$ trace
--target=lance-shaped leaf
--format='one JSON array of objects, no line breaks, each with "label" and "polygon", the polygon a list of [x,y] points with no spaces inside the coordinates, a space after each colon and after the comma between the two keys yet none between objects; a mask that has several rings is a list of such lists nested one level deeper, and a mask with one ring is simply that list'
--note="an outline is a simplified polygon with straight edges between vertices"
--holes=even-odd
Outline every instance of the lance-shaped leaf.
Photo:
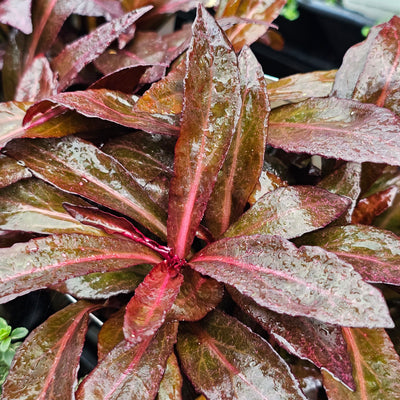
[{"label": "lance-shaped leaf", "polygon": [[303,317],[293,317],[276,313],[264,307],[260,306],[248,297],[244,296],[234,289],[229,287],[229,291],[236,303],[268,332],[286,351],[300,358],[310,361],[320,368],[325,369],[348,386],[353,389],[355,388],[352,376],[352,367],[347,350],[346,343],[342,335],[341,328],[335,325],[323,323],[314,319]]},{"label": "lance-shaped leaf", "polygon": [[397,89],[400,83],[400,46],[399,42],[400,28],[400,17],[394,16],[390,21],[372,28],[368,38],[362,43],[352,47],[347,52],[344,57],[342,65],[338,71],[332,93],[333,96],[357,100],[366,103],[372,103],[382,107],[388,108],[399,115],[400,111]]},{"label": "lance-shaped leaf", "polygon": [[168,225],[168,242],[179,258],[186,257],[195,236],[196,230],[203,216],[209,198],[230,144],[237,119],[237,110],[240,104],[238,67],[235,54],[223,33],[214,20],[203,7],[199,6],[196,20],[193,27],[193,39],[187,54],[187,72],[184,83],[185,91],[180,135],[175,150],[174,178],[171,180]]},{"label": "lance-shaped leaf", "polygon": [[32,0],[4,0],[0,5],[0,22],[3,24],[7,24],[12,26],[18,29],[27,35],[32,32],[31,7]]},{"label": "lance-shaped leaf", "polygon": [[172,320],[195,321],[199,320],[205,316],[208,312],[212,310],[221,302],[224,292],[223,287],[220,283],[213,279],[203,276],[190,268],[186,267],[181,270],[184,277],[184,280],[180,288],[180,291],[175,301],[167,318]]},{"label": "lance-shaped leaf", "polygon": [[135,133],[123,136],[114,140],[110,140],[101,150],[111,155],[115,158],[134,176],[136,180],[146,191],[153,200],[164,208],[167,208],[168,201],[169,183],[173,173],[173,167],[174,147],[176,142],[176,138],[163,135],[153,135],[142,132],[135,132]]},{"label": "lance-shaped leaf", "polygon": [[239,57],[239,69],[240,73],[242,102],[239,119],[233,139],[224,163],[218,175],[217,181],[207,207],[205,215],[205,222],[214,237],[219,237],[224,233],[231,223],[235,222],[242,213],[249,197],[257,183],[262,169],[267,136],[268,118],[270,109],[266,89],[266,84],[262,68],[249,48],[245,47]]},{"label": "lance-shaped leaf", "polygon": [[128,268],[121,271],[109,272],[104,272],[94,273],[66,280],[66,281],[54,287],[58,292],[67,293],[77,298],[90,299],[92,300],[107,299],[113,296],[125,293],[133,292],[142,281],[145,276],[137,271],[141,267],[134,267],[132,268]]},{"label": "lance-shaped leaf", "polygon": [[177,328],[177,323],[167,323],[162,326],[153,338],[149,337],[135,346],[130,345],[129,342],[123,341],[112,350],[84,380],[78,388],[76,395],[76,400],[83,400],[89,398],[93,400],[129,400],[133,398],[140,400],[145,400],[154,399],[157,393],[160,382],[162,378],[167,360],[172,351],[176,340]]},{"label": "lance-shaped leaf", "polygon": [[363,224],[370,225],[376,216],[380,215],[385,211],[392,205],[395,198],[400,189],[395,186],[391,186],[386,189],[379,192],[374,193],[367,197],[362,198],[358,203],[354,210],[351,223],[355,224]]},{"label": "lance-shaped leaf", "polygon": [[348,198],[336,195],[320,188],[308,186],[289,186],[287,187],[281,187],[271,192],[264,195],[225,232],[224,237],[230,237],[243,235],[260,234],[279,235],[288,239],[296,237],[308,232],[324,227],[336,219],[347,210],[350,202]]},{"label": "lance-shaped leaf", "polygon": [[163,238],[166,236],[166,217],[165,212],[151,200],[147,194],[122,165],[110,156],[104,153],[92,144],[74,137],[68,137],[61,139],[52,139],[22,140],[10,143],[6,153],[24,161],[25,165],[33,171],[35,175],[66,191],[78,194],[100,204],[129,216],[145,226],[154,233]]},{"label": "lance-shaped leaf", "polygon": [[177,347],[179,356],[183,369],[197,390],[201,392],[210,400],[247,399],[305,399],[287,365],[265,340],[255,334],[247,327],[235,319],[219,311],[213,311],[200,323],[185,326],[179,333]]},{"label": "lance-shaped leaf", "polygon": [[271,111],[268,140],[269,144],[289,152],[316,154],[327,157],[357,162],[363,162],[386,163],[392,165],[400,165],[400,118],[388,110],[371,104],[364,104],[356,101],[334,98],[312,98],[299,103],[280,107]]},{"label": "lance-shaped leaf", "polygon": [[32,103],[28,102],[17,102],[12,101],[0,103],[0,148],[4,146],[7,142],[15,138],[23,137],[25,132],[24,128],[22,127],[22,123],[25,113]]},{"label": "lance-shaped leaf", "polygon": [[178,361],[174,353],[171,353],[168,359],[163,377],[160,383],[157,400],[182,400],[182,390],[183,380]]},{"label": "lance-shaped leaf", "polygon": [[361,192],[361,179],[362,165],[359,163],[347,162],[334,171],[319,182],[318,186],[338,195],[346,196],[351,199],[351,204],[346,213],[341,217],[344,218],[346,224],[350,222],[354,208]]},{"label": "lance-shaped leaf", "polygon": [[68,45],[57,57],[53,59],[51,64],[54,71],[58,74],[59,80],[59,85],[58,90],[61,91],[67,87],[73,80],[82,68],[98,57],[108,46],[114,40],[141,17],[153,7],[147,6],[130,12],[99,27],[89,34]]},{"label": "lance-shaped leaf", "polygon": [[165,261],[156,265],[137,288],[134,295],[128,303],[126,309],[123,328],[125,339],[132,344],[138,343],[149,337],[153,336],[157,329],[162,325],[165,320],[166,315],[172,306],[179,292],[180,287],[183,281],[183,275]]},{"label": "lance-shaped leaf", "polygon": [[[255,0],[241,0],[232,2],[222,1],[217,12],[217,17],[229,17],[234,16],[241,17],[248,20],[253,20],[252,23],[240,23],[226,32],[235,49],[237,51],[241,49],[246,45],[250,46],[254,42],[266,32],[268,28],[268,25],[278,17],[281,10],[285,4],[287,0],[269,0],[265,1]],[[261,21],[262,23],[257,24],[256,21]]]},{"label": "lance-shaped leaf", "polygon": [[332,70],[328,71],[317,71],[306,73],[292,75],[281,79],[275,82],[269,82],[267,86],[268,94],[272,109],[286,104],[297,103],[311,97],[323,97],[328,96],[332,88],[336,72],[336,70]]},{"label": "lance-shaped leaf", "polygon": [[95,235],[103,235],[102,231],[82,224],[68,214],[63,207],[63,202],[68,202],[87,206],[90,205],[78,197],[61,191],[51,186],[40,180],[34,179],[29,179],[17,183],[0,190],[0,228],[4,230],[20,230],[30,232],[45,233],[49,234],[56,233],[83,233]]},{"label": "lance-shaped leaf", "polygon": [[342,384],[333,378],[328,373],[323,372],[324,384],[329,399],[370,400],[387,400],[397,398],[400,392],[400,358],[396,352],[385,330],[381,329],[365,329],[343,328],[343,333],[347,343],[349,352],[353,365],[353,374],[356,384],[356,391],[352,392]]},{"label": "lance-shaped leaf", "polygon": [[[53,103],[75,111],[87,117],[100,119],[113,122],[128,127],[140,129],[151,132],[175,135],[180,131],[176,119],[166,117],[157,119],[147,112],[131,112],[136,100],[136,96],[116,91],[105,89],[86,89],[88,90],[61,93],[44,101],[45,104]],[[36,115],[43,108],[44,104],[39,102],[30,109],[25,122],[29,122],[29,119]]]},{"label": "lance-shaped leaf", "polygon": [[80,301],[65,308],[53,315],[45,322],[33,331],[25,340],[16,353],[10,373],[7,380],[3,386],[3,397],[9,399],[29,399],[50,398],[59,400],[74,399],[74,388],[77,383],[77,373],[79,366],[79,361],[85,338],[88,322],[88,313],[100,307],[88,302]]},{"label": "lance-shaped leaf", "polygon": [[30,178],[32,175],[27,168],[26,168],[17,161],[13,159],[2,154],[0,154],[0,188],[3,188],[16,182],[22,179]]},{"label": "lance-shaped leaf", "polygon": [[212,243],[196,254],[190,262],[191,267],[203,274],[233,286],[243,294],[249,296],[259,304],[277,312],[295,316],[307,316],[326,322],[345,326],[368,327],[393,327],[384,298],[378,290],[363,281],[350,265],[342,261],[335,255],[317,247],[304,246],[298,249],[290,242],[278,236],[254,235],[223,239]]},{"label": "lance-shaped leaf", "polygon": [[27,243],[19,243],[9,248],[0,249],[0,283],[2,290],[0,301],[3,303],[25,293],[59,283],[67,279],[95,272],[105,272],[118,270],[139,264],[148,263],[155,264],[161,261],[160,256],[146,246],[129,240],[110,237],[101,237],[78,234],[63,234],[32,240]]},{"label": "lance-shaped leaf", "polygon": [[391,232],[386,230],[370,226],[358,225],[349,225],[347,226],[342,226],[327,228],[317,233],[307,235],[304,239],[304,243],[322,247],[327,250],[334,253],[342,260],[352,265],[357,272],[367,281],[377,283],[386,283],[396,285],[400,285],[400,238]]}]

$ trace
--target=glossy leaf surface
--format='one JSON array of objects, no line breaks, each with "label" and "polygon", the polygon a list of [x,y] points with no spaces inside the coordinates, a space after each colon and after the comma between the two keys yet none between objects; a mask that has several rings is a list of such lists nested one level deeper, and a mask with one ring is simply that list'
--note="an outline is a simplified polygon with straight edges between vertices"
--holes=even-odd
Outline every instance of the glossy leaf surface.
[{"label": "glossy leaf surface", "polygon": [[58,291],[69,294],[77,298],[90,299],[92,300],[107,299],[113,296],[125,293],[133,292],[143,279],[144,276],[137,271],[141,267],[135,267],[131,268],[128,268],[121,271],[93,273],[79,277],[69,279],[54,288]]},{"label": "glossy leaf surface", "polygon": [[0,153],[0,188],[8,186],[22,179],[29,178],[33,175],[29,171],[29,170],[15,160]]},{"label": "glossy leaf surface", "polygon": [[291,75],[274,82],[270,82],[267,87],[269,99],[271,104],[271,108],[275,108],[286,104],[297,103],[311,97],[327,97],[331,91],[335,76],[337,70],[331,70],[329,71],[317,71],[306,73]]},{"label": "glossy leaf surface", "polygon": [[134,295],[127,304],[124,319],[123,331],[126,340],[132,344],[138,343],[152,336],[163,323],[167,314],[175,300],[183,280],[183,275],[178,271],[168,265],[167,262],[161,262],[154,267],[137,288]]},{"label": "glossy leaf surface", "polygon": [[293,317],[283,314],[279,314],[259,305],[248,297],[244,296],[234,289],[230,287],[229,291],[236,303],[271,335],[286,351],[300,358],[308,360],[315,364],[317,367],[325,369],[348,386],[353,389],[355,388],[352,376],[352,367],[340,326],[323,323],[311,318],[301,317]]},{"label": "glossy leaf surface", "polygon": [[[228,17],[235,16],[250,20],[256,23],[240,23],[226,32],[236,51],[241,49],[246,45],[250,46],[254,42],[266,32],[269,24],[276,18],[287,1],[283,0],[269,0],[265,1],[255,0],[240,0],[231,2],[225,1],[221,2],[217,13],[217,17]],[[256,22],[260,21],[263,23],[257,24]]]},{"label": "glossy leaf surface", "polygon": [[23,137],[25,132],[24,128],[22,127],[22,123],[26,110],[31,106],[31,102],[17,102],[12,101],[0,103],[0,148],[4,146],[7,142],[15,138]]},{"label": "glossy leaf surface", "polygon": [[340,399],[359,400],[387,400],[396,398],[400,392],[400,359],[393,347],[393,345],[384,329],[365,329],[343,328],[343,333],[348,345],[348,348],[353,365],[353,374],[357,387],[355,392],[352,392],[325,372],[323,372],[324,380],[324,386],[330,400]]},{"label": "glossy leaf surface", "polygon": [[263,165],[264,151],[267,137],[268,119],[270,110],[263,70],[251,50],[247,47],[240,53],[239,60],[240,85],[242,100],[240,115],[234,136],[224,163],[220,172],[205,214],[205,223],[215,238],[224,233],[231,223],[236,221],[243,211],[250,195],[257,183]]},{"label": "glossy leaf surface", "polygon": [[82,224],[69,215],[62,206],[63,202],[68,202],[83,205],[89,205],[78,197],[61,191],[37,179],[29,179],[17,183],[0,190],[0,228],[6,230],[18,230],[32,232],[52,234],[53,233],[84,233],[94,235],[103,235],[102,231]]},{"label": "glossy leaf surface", "polygon": [[1,3],[0,8],[0,22],[3,24],[7,24],[12,26],[18,29],[24,33],[28,35],[32,32],[31,7],[32,0],[6,0]]},{"label": "glossy leaf surface", "polygon": [[127,215],[144,225],[162,238],[166,236],[166,229],[165,224],[166,216],[164,211],[152,201],[140,186],[133,178],[116,160],[99,150],[94,145],[74,137],[68,137],[63,139],[42,139],[14,142],[7,147],[7,154],[24,161],[25,165],[33,171],[35,175],[66,191],[78,194],[98,203]]},{"label": "glossy leaf surface", "polygon": [[190,264],[196,271],[233,286],[243,294],[249,296],[259,304],[276,312],[297,316],[312,317],[321,321],[346,326],[379,327],[392,327],[393,323],[389,315],[385,301],[378,290],[362,281],[361,276],[348,264],[338,259],[336,255],[327,252],[321,248],[304,246],[298,249],[290,242],[278,236],[259,235],[222,239],[207,246],[193,257]]},{"label": "glossy leaf surface", "polygon": [[229,237],[244,235],[261,234],[278,235],[288,239],[296,237],[308,232],[324,227],[344,213],[350,204],[348,199],[331,193],[323,189],[309,186],[289,186],[279,188],[266,194],[262,197],[228,229],[224,236]]},{"label": "glossy leaf surface", "polygon": [[163,377],[160,383],[157,400],[183,400],[181,391],[182,389],[183,380],[178,361],[174,353],[171,353],[167,361],[167,363]]},{"label": "glossy leaf surface", "polygon": [[59,82],[59,86],[58,90],[61,91],[69,85],[84,66],[88,64],[96,58],[107,48],[109,44],[134,23],[143,15],[151,9],[151,7],[144,7],[126,14],[103,25],[87,35],[82,37],[64,48],[64,49],[57,57],[52,60],[52,68],[58,74]]},{"label": "glossy leaf surface", "polygon": [[215,308],[221,301],[224,293],[223,286],[218,282],[213,279],[203,276],[190,268],[183,268],[181,272],[184,276],[184,280],[180,288],[180,291],[172,307],[167,319],[189,321],[197,321],[204,317],[207,313]]},{"label": "glossy leaf surface", "polygon": [[352,265],[357,272],[367,281],[377,283],[383,282],[389,284],[400,285],[400,238],[391,232],[370,226],[358,225],[349,225],[328,228],[317,233],[308,235],[304,240],[309,244],[316,245],[336,254],[342,260]]},{"label": "glossy leaf surface", "polygon": [[180,135],[175,150],[174,177],[171,182],[168,223],[168,243],[178,257],[183,258],[187,255],[195,235],[196,230],[202,218],[210,195],[230,143],[237,119],[237,109],[240,103],[238,67],[235,54],[220,28],[216,24],[213,18],[200,5],[193,29],[193,39],[187,54],[187,73],[185,79],[185,96]]},{"label": "glossy leaf surface", "polygon": [[1,299],[2,303],[25,293],[59,283],[67,279],[95,272],[102,272],[113,271],[144,263],[157,263],[161,261],[160,257],[146,246],[127,240],[108,237],[99,237],[80,234],[63,234],[32,240],[27,243],[19,243],[10,248],[0,249],[1,266],[0,271],[0,283],[2,288]]},{"label": "glossy leaf surface", "polygon": [[129,345],[129,343],[124,341],[117,345],[85,379],[79,387],[76,393],[76,399],[79,400],[89,399],[94,400],[126,400],[134,398],[138,400],[147,400],[155,398],[165,367],[167,360],[173,349],[173,346],[176,340],[177,328],[177,324],[173,323],[168,323],[163,325],[153,338],[148,338],[135,346]]},{"label": "glossy leaf surface", "polygon": [[386,163],[392,165],[400,165],[400,137],[398,133],[400,128],[400,119],[390,111],[371,104],[364,104],[350,100],[331,98],[312,98],[296,104],[284,106],[272,111],[270,117],[269,144],[289,152],[313,154],[350,161],[363,162]]},{"label": "glossy leaf surface", "polygon": [[74,399],[74,387],[77,382],[77,373],[79,366],[79,360],[83,346],[88,322],[88,313],[100,306],[83,301],[71,305],[54,314],[28,336],[19,348],[14,360],[13,367],[3,388],[3,398],[18,400],[22,399],[31,400],[42,398],[51,398],[56,400]]},{"label": "glossy leaf surface", "polygon": [[372,103],[382,107],[388,108],[397,114],[400,115],[399,98],[397,89],[400,83],[400,52],[399,48],[400,20],[399,16],[394,16],[390,21],[372,28],[367,40],[349,49],[344,57],[342,65],[338,71],[332,93],[335,97],[350,98],[366,103]]},{"label": "glossy leaf surface", "polygon": [[[177,347],[183,369],[197,390],[203,393],[209,400],[240,399],[257,399],[261,400],[274,399],[305,399],[287,365],[264,339],[253,333],[249,329],[234,318],[219,311],[213,311],[200,323],[186,326],[179,332]],[[199,364],[203,368],[198,368]]]}]

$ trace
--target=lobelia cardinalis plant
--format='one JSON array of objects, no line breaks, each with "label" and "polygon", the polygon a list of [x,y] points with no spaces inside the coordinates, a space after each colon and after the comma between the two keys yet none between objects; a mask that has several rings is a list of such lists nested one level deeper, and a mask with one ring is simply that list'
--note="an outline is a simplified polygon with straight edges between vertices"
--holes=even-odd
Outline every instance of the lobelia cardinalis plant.
[{"label": "lobelia cardinalis plant", "polygon": [[[37,1],[24,25],[16,25],[2,8],[0,19],[25,33],[10,34],[3,70],[5,102],[0,105],[0,142],[4,145],[0,168],[0,227],[3,232],[0,253],[0,296],[2,304],[37,289],[50,288],[80,299],[54,314],[32,332],[18,349],[3,389],[2,399],[190,399],[201,393],[208,399],[306,399],[310,376],[317,387],[323,385],[329,399],[393,399],[400,393],[400,358],[384,328],[395,328],[387,303],[397,319],[399,296],[394,288],[400,284],[400,242],[396,225],[400,156],[400,125],[397,89],[400,80],[399,51],[400,18],[372,29],[367,41],[349,50],[339,71],[317,72],[289,77],[269,84],[248,45],[265,33],[285,1],[221,3],[212,17],[200,4],[194,24],[164,35],[150,30],[165,14],[177,11],[181,4],[167,2],[135,10],[134,1],[110,2],[106,11],[95,2],[84,5],[58,1]],[[90,313],[103,309],[110,310],[98,338],[98,365],[78,384],[77,373]],[[54,41],[64,21],[72,13],[107,16],[109,21],[65,47]],[[391,330],[393,341],[398,346],[398,329]],[[116,38],[120,47],[105,51]],[[99,72],[85,68],[92,61]],[[54,56],[56,46],[63,49]]]}]

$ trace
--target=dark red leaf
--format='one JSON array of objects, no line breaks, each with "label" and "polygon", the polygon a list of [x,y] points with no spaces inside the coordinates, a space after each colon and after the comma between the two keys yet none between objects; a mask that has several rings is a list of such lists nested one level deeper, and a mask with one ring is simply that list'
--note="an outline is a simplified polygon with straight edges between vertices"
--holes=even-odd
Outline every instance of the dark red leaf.
[{"label": "dark red leaf", "polygon": [[223,287],[220,283],[213,279],[203,276],[192,269],[187,267],[182,269],[184,280],[180,288],[180,291],[167,317],[167,319],[189,321],[197,321],[204,317],[208,312],[212,310],[221,302],[224,292]]},{"label": "dark red leaf", "polygon": [[134,265],[146,263],[157,264],[162,260],[158,254],[143,245],[129,240],[110,237],[99,237],[80,234],[62,234],[32,240],[27,243],[19,243],[9,248],[0,249],[1,266],[0,271],[0,281],[2,289],[0,302],[4,303],[16,297],[25,293],[59,283],[67,279],[95,272],[102,272],[113,271],[126,268]]},{"label": "dark red leaf", "polygon": [[384,298],[379,291],[372,286],[365,283],[350,265],[340,260],[337,256],[318,247],[303,246],[298,249],[290,242],[278,236],[254,235],[223,239],[212,243],[196,254],[190,262],[191,267],[203,274],[233,286],[243,294],[250,297],[259,304],[276,312],[290,315],[311,317],[324,322],[346,326],[377,327],[393,327]]},{"label": "dark red leaf", "polygon": [[395,285],[400,285],[400,238],[391,232],[382,229],[369,226],[357,225],[349,225],[327,228],[317,233],[305,236],[303,241],[309,244],[319,246],[327,250],[336,254],[339,258],[353,266],[354,268],[366,281],[378,283],[382,282]]},{"label": "dark red leaf", "polygon": [[250,331],[248,327],[242,324],[234,318],[219,311],[213,311],[200,323],[186,325],[179,333],[177,347],[179,356],[183,369],[197,390],[201,392],[210,400],[257,399],[261,400],[274,399],[280,400],[295,399],[306,399],[300,389],[288,366],[265,340]]},{"label": "dark red leaf", "polygon": [[349,352],[353,365],[353,374],[356,384],[356,391],[352,392],[342,384],[325,372],[323,370],[324,384],[329,399],[334,400],[338,399],[359,400],[388,400],[395,399],[400,392],[400,358],[394,349],[393,345],[384,329],[365,329],[343,328],[343,333],[347,343]]},{"label": "dark red leaf", "polygon": [[245,235],[260,234],[278,235],[288,239],[303,235],[304,233],[319,229],[327,225],[336,219],[346,211],[349,205],[348,198],[336,195],[320,188],[309,186],[289,186],[279,188],[264,195],[225,232],[224,236],[229,237]]},{"label": "dark red leaf", "polygon": [[268,28],[268,25],[278,17],[281,10],[285,4],[287,0],[269,0],[265,1],[257,0],[239,0],[241,1],[227,2],[221,2],[216,15],[218,17],[228,17],[235,16],[243,18],[263,22],[259,24],[251,23],[240,23],[226,32],[235,49],[237,51],[241,49],[246,45],[250,45],[254,42],[266,32]]},{"label": "dark red leaf", "polygon": [[134,23],[143,15],[153,7],[149,6],[135,10],[109,22],[99,27],[89,34],[79,39],[66,47],[57,57],[53,59],[51,64],[54,71],[58,74],[59,82],[58,90],[61,91],[70,85],[73,80],[83,67],[95,59],[107,48],[109,44]]},{"label": "dark red leaf", "polygon": [[199,6],[196,20],[193,27],[193,39],[187,57],[187,73],[185,79],[184,104],[180,134],[175,151],[174,177],[171,182],[168,223],[168,242],[178,257],[182,258],[186,256],[194,239],[196,230],[202,218],[213,187],[229,146],[238,117],[237,110],[240,103],[238,67],[235,54],[220,28],[216,25],[215,21],[202,6]]},{"label": "dark red leaf", "polygon": [[178,361],[174,353],[171,353],[168,359],[163,377],[160,383],[159,392],[158,390],[157,400],[183,400],[181,391],[182,391],[183,380]]},{"label": "dark red leaf", "polygon": [[77,382],[77,373],[79,366],[79,361],[85,339],[88,322],[88,313],[100,307],[88,302],[80,301],[65,308],[50,317],[27,337],[16,353],[10,373],[2,388],[2,398],[19,400],[24,399],[50,399],[59,400],[74,399],[74,389]]},{"label": "dark red leaf", "polygon": [[123,331],[126,340],[132,344],[138,343],[154,335],[157,330],[164,322],[167,314],[175,300],[179,292],[180,287],[183,281],[183,275],[170,266],[164,261],[155,266],[136,289],[134,295],[127,304],[124,319]]},{"label": "dark red leaf", "polygon": [[92,400],[130,400],[133,398],[137,400],[147,400],[154,399],[157,393],[165,368],[168,357],[172,353],[174,344],[176,340],[177,328],[177,323],[168,323],[163,325],[153,338],[149,337],[135,346],[130,345],[128,342],[124,341],[117,345],[84,380],[78,388],[76,395],[77,400],[91,399]]},{"label": "dark red leaf", "polygon": [[260,306],[248,297],[242,295],[236,290],[230,287],[229,291],[236,303],[271,335],[286,351],[300,358],[311,361],[318,367],[326,370],[346,384],[350,388],[355,389],[352,373],[352,367],[348,353],[346,343],[342,335],[341,327],[320,322],[314,319],[303,317],[293,317],[283,314],[279,314]]},{"label": "dark red leaf", "polygon": [[36,176],[55,185],[63,190],[78,194],[102,205],[120,212],[134,219],[162,238],[166,236],[165,211],[158,206],[149,198],[147,194],[123,166],[110,156],[104,153],[92,144],[74,137],[68,137],[61,139],[39,139],[33,140],[27,139],[9,143],[6,154],[11,154],[14,158],[23,160],[26,166],[32,170]]},{"label": "dark red leaf", "polygon": [[239,118],[234,136],[224,163],[220,171],[205,213],[205,224],[214,237],[220,237],[232,223],[236,221],[242,213],[250,195],[256,185],[262,169],[267,135],[269,113],[270,109],[267,94],[264,74],[261,66],[249,48],[245,47],[239,57],[239,66],[242,103]]},{"label": "dark red leaf", "polygon": [[271,108],[275,108],[283,105],[300,102],[311,97],[324,97],[328,96],[332,88],[336,72],[336,70],[332,70],[328,71],[317,71],[306,73],[292,75],[281,79],[275,82],[269,82],[267,88],[269,99],[271,104]]},{"label": "dark red leaf", "polygon": [[29,178],[32,176],[28,169],[13,159],[2,154],[0,154],[0,188],[2,188],[12,184],[22,179]]},{"label": "dark red leaf", "polygon": [[398,115],[400,114],[400,109],[398,99],[397,89],[400,84],[400,17],[394,16],[390,21],[372,28],[368,37],[364,42],[349,49],[344,57],[342,65],[337,73],[334,86],[332,92],[332,96],[357,100],[366,103],[372,103],[378,106],[388,108]]},{"label": "dark red leaf", "polygon": [[105,234],[100,230],[87,226],[80,223],[68,214],[63,207],[63,202],[69,202],[83,206],[88,204],[78,197],[61,191],[51,186],[40,180],[34,179],[29,179],[17,183],[0,190],[0,229],[9,230],[17,230],[49,234],[56,233],[81,233],[98,236]]},{"label": "dark red leaf", "polygon": [[288,152],[315,154],[349,161],[362,162],[386,163],[392,165],[400,165],[400,118],[388,110],[371,104],[363,104],[356,101],[334,98],[312,98],[299,103],[280,107],[272,111],[270,117],[270,125],[268,140],[270,145],[283,149]]},{"label": "dark red leaf", "polygon": [[32,32],[31,7],[32,0],[4,0],[0,5],[0,22],[3,24],[7,24],[12,26],[18,29],[27,35]]},{"label": "dark red leaf", "polygon": [[393,203],[394,199],[399,191],[400,190],[396,186],[392,186],[382,191],[375,193],[367,197],[361,199],[354,210],[351,223],[356,224],[363,224],[370,225],[376,216],[381,214],[389,208]]}]

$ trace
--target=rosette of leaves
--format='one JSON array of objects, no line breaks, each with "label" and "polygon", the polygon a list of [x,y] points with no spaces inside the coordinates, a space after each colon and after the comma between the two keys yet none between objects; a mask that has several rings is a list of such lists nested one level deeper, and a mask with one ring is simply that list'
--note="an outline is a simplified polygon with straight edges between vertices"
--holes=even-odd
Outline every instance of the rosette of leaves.
[{"label": "rosette of leaves", "polygon": [[[148,29],[167,12],[176,11],[172,2],[133,11],[132,2],[124,1],[122,15],[108,15],[110,21],[65,47],[57,56],[37,50],[49,47],[52,25],[34,22],[39,9],[33,9],[33,33],[9,38],[25,45],[7,50],[3,72],[14,100],[2,103],[1,141],[4,145],[0,168],[0,227],[3,232],[0,253],[0,298],[3,303],[37,289],[48,288],[75,296],[79,300],[54,314],[32,332],[18,350],[4,386],[3,399],[190,399],[200,393],[208,399],[305,399],[310,375],[331,399],[392,399],[399,393],[400,361],[386,328],[395,328],[387,303],[395,310],[399,296],[385,288],[399,286],[400,241],[396,234],[381,227],[377,216],[391,211],[397,194],[400,159],[400,123],[396,93],[400,77],[398,58],[400,22],[398,18],[373,29],[366,42],[349,50],[340,71],[292,76],[268,85],[261,68],[248,46],[265,31],[285,2],[220,4],[213,18],[200,4],[193,25],[166,35]],[[77,374],[90,313],[103,308],[110,310],[98,337],[98,364],[78,385]],[[65,8],[46,13],[49,23],[60,25]],[[319,169],[304,167],[313,155],[322,160]],[[98,72],[78,73],[93,60]],[[31,78],[38,83],[27,92],[25,82]],[[16,50],[24,64],[15,69]],[[119,47],[103,52],[115,38]],[[74,82],[84,87],[79,90],[69,87]]]}]

